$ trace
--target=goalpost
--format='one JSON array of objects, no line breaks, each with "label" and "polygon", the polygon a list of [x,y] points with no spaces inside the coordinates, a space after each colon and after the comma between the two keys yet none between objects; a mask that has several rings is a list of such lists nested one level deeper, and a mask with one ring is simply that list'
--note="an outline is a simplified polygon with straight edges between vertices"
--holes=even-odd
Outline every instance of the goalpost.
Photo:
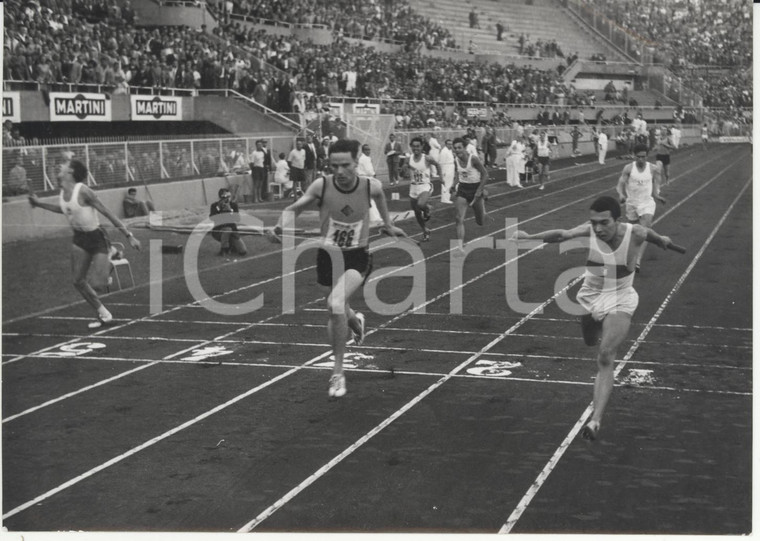
[{"label": "goalpost", "polygon": [[362,145],[368,144],[372,150],[370,156],[378,179],[388,180],[388,171],[384,149],[390,134],[394,132],[395,120],[394,115],[382,114],[366,114],[346,113],[345,118],[347,127],[346,132],[347,138],[359,140]]}]

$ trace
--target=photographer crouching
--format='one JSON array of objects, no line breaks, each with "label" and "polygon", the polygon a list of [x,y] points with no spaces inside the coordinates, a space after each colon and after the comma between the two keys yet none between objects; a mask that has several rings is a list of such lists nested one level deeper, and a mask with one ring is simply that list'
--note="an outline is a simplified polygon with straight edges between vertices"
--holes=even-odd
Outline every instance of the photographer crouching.
[{"label": "photographer crouching", "polygon": [[220,256],[226,256],[232,254],[243,256],[247,255],[247,249],[238,232],[237,225],[239,221],[239,209],[237,203],[232,200],[232,195],[229,189],[225,188],[221,188],[218,193],[219,200],[211,205],[210,210],[210,218],[215,224],[211,234],[213,238],[221,243]]}]

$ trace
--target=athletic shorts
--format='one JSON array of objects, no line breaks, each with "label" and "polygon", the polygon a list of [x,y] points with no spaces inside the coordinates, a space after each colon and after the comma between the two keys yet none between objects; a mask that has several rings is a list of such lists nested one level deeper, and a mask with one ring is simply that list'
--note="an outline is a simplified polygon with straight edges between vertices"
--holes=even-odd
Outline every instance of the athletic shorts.
[{"label": "athletic shorts", "polygon": [[625,206],[625,211],[627,220],[633,222],[637,221],[644,215],[648,214],[653,216],[656,209],[656,204],[653,198],[651,198],[643,202],[632,202],[626,201]]},{"label": "athletic shorts", "polygon": [[632,316],[637,308],[639,298],[637,292],[631,287],[627,287],[622,289],[603,292],[584,285],[579,290],[576,298],[579,304],[591,314],[592,318],[596,321],[602,321],[609,313],[616,312],[622,312]]},{"label": "athletic shorts", "polygon": [[110,247],[110,240],[105,230],[101,227],[91,231],[86,231],[74,230],[73,244],[91,255],[100,254],[108,254]]},{"label": "athletic shorts", "polygon": [[459,182],[457,187],[456,196],[464,198],[469,205],[474,200],[476,192],[481,183],[463,183]]},{"label": "athletic shorts", "polygon": [[305,182],[306,178],[305,171],[304,169],[294,168],[290,168],[290,178],[293,183],[297,182],[301,183]]},{"label": "athletic shorts", "polygon": [[429,183],[422,183],[420,184],[410,184],[409,193],[409,197],[416,200],[419,196],[428,191],[432,191],[432,185]]},{"label": "athletic shorts", "polygon": [[658,154],[656,156],[656,161],[660,162],[664,165],[668,165],[670,162],[670,155],[666,155]]},{"label": "athletic shorts", "polygon": [[538,156],[537,159],[539,164],[542,165],[548,165],[550,162],[550,157],[546,156]]},{"label": "athletic shorts", "polygon": [[372,257],[367,246],[358,248],[342,251],[343,259],[343,268],[338,276],[334,276],[332,259],[329,252],[321,247],[317,254],[317,280],[320,285],[331,287],[334,285],[333,280],[338,278],[348,270],[357,270],[366,280],[372,270]]}]

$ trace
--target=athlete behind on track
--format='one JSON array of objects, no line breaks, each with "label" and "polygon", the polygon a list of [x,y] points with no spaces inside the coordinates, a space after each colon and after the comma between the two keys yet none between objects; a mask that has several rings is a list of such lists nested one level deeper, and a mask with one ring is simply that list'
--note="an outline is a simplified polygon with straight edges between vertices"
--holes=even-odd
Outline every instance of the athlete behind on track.
[{"label": "athlete behind on track", "polygon": [[467,152],[466,141],[462,138],[455,138],[453,144],[455,157],[456,175],[457,184],[455,197],[457,246],[454,252],[454,256],[463,256],[465,252],[464,248],[465,230],[465,218],[468,208],[472,207],[475,215],[476,223],[482,227],[485,215],[485,200],[487,193],[484,188],[488,178],[488,173],[477,156]]},{"label": "athlete behind on track", "polygon": [[431,208],[429,199],[433,191],[431,165],[439,167],[438,162],[423,152],[424,140],[420,137],[415,137],[410,141],[411,155],[404,165],[405,172],[410,179],[409,195],[411,207],[414,213],[415,217],[423,232],[422,241],[428,241],[430,237],[430,231],[426,225],[430,218]]},{"label": "athlete behind on track", "polygon": [[[660,195],[661,171],[659,164],[653,164],[647,161],[647,145],[639,143],[634,148],[635,161],[626,165],[618,181],[617,190],[620,204],[624,206],[626,219],[631,223],[636,223],[648,228],[652,226],[656,205],[655,199],[664,205],[667,201]],[[639,272],[644,251],[646,247],[645,242],[637,255],[635,269]]]},{"label": "athlete behind on track", "polygon": [[595,440],[600,429],[602,418],[613,388],[614,380],[614,363],[618,348],[626,338],[630,328],[632,316],[638,304],[638,295],[633,286],[635,261],[637,254],[644,242],[654,243],[664,249],[682,250],[672,243],[669,237],[661,235],[646,227],[621,222],[621,207],[613,197],[603,196],[595,200],[590,207],[590,222],[571,229],[555,229],[533,234],[518,230],[513,236],[513,240],[537,239],[547,243],[555,243],[582,237],[589,237],[589,252],[583,284],[577,295],[577,301],[587,313],[580,318],[584,342],[591,347],[599,344],[597,355],[598,370],[594,384],[592,416],[581,432],[585,439]]},{"label": "athlete behind on track", "polygon": [[373,268],[369,248],[369,215],[372,201],[374,201],[384,224],[384,232],[392,237],[406,236],[405,232],[391,223],[381,181],[370,177],[359,177],[356,173],[360,145],[359,141],[341,139],[330,145],[328,153],[329,166],[332,173],[315,179],[300,198],[284,210],[275,228],[268,232],[271,241],[278,241],[283,228],[292,230],[294,218],[314,202],[319,206],[322,244],[317,254],[317,279],[319,284],[331,288],[326,301],[329,317],[327,328],[328,337],[333,350],[335,361],[329,384],[328,396],[340,397],[346,394],[346,382],[343,370],[343,362],[347,337],[350,328],[355,344],[360,345],[364,338],[364,316],[352,309],[349,303],[352,295],[361,288]]}]

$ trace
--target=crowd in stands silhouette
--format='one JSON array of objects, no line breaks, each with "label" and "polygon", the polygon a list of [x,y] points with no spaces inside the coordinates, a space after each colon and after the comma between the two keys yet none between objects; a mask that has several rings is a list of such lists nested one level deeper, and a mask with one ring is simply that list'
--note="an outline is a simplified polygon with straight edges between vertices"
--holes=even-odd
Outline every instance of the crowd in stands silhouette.
[{"label": "crowd in stands silhouette", "polygon": [[[703,97],[705,107],[752,107],[752,4],[741,0],[727,0],[720,2],[693,2],[683,1],[663,2],[659,0],[593,0],[593,4],[609,18],[621,26],[655,45],[655,61],[666,64],[675,74],[683,78],[684,84]],[[707,66],[731,69],[722,77],[706,77],[704,71],[694,71],[694,66]]]},{"label": "crowd in stands silhouette", "polygon": [[[123,93],[133,86],[155,89],[233,89],[279,112],[322,111],[328,95],[385,100],[411,100],[406,104],[385,104],[382,111],[396,114],[400,128],[467,124],[464,104],[452,115],[444,116],[441,106],[418,102],[469,102],[595,106],[594,92],[577,92],[564,84],[557,70],[542,70],[529,66],[507,65],[424,56],[416,49],[392,53],[381,52],[369,45],[346,41],[346,35],[404,40],[408,31],[430,46],[445,45],[446,31],[414,13],[406,0],[394,0],[392,10],[384,3],[343,0],[304,0],[308,6],[253,0],[224,2],[224,10],[261,19],[299,24],[327,24],[334,32],[334,41],[325,45],[249,27],[231,19],[210,33],[182,26],[160,27],[133,27],[134,13],[128,1],[119,5],[115,0],[44,0],[40,2],[10,3],[5,8],[4,80],[36,81],[44,91],[52,83],[70,83],[76,91],[94,84],[108,92]],[[692,87],[704,97],[706,106],[747,107],[752,105],[751,52],[751,13],[743,1],[727,0],[726,4],[661,3],[655,0],[630,0],[623,11],[619,2],[596,0],[596,5],[626,28],[656,42],[659,53],[670,59],[672,67],[686,76],[695,62],[737,65],[736,71],[721,77],[695,78]],[[502,114],[494,125],[510,122]],[[550,41],[548,45],[553,54],[561,54]]]},{"label": "crowd in stands silhouette", "polygon": [[237,15],[245,17],[249,20],[273,24],[281,23],[308,26],[317,26],[329,28],[334,35],[369,40],[387,40],[404,43],[410,51],[424,44],[429,48],[457,48],[457,44],[446,28],[416,13],[406,0],[356,2],[355,0],[303,0],[297,3],[275,2],[263,0],[235,0],[231,1],[209,3],[210,7],[220,20],[230,19],[226,15]]}]

